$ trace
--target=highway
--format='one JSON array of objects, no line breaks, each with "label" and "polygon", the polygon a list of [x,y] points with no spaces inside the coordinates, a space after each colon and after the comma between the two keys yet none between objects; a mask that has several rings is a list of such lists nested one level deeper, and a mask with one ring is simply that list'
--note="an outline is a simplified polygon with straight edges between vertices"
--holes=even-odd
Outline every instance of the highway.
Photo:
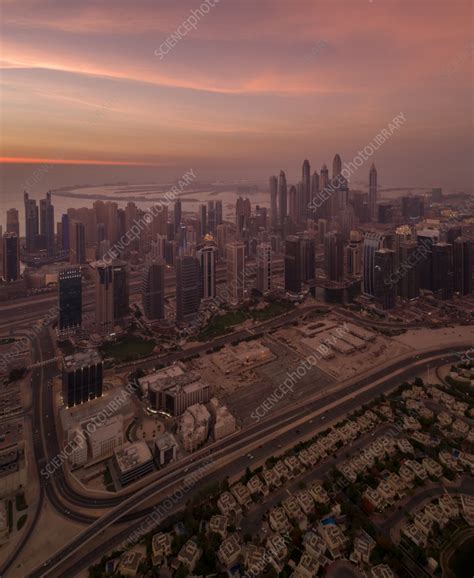
[{"label": "highway", "polygon": [[[212,456],[217,468],[221,459],[224,467],[218,468],[200,481],[196,486],[196,491],[205,486],[210,480],[215,481],[244,470],[249,463],[248,452],[252,451],[256,460],[275,454],[275,447],[280,445],[284,447],[290,443],[297,443],[300,438],[328,422],[344,416],[375,397],[392,389],[404,380],[414,377],[425,366],[428,359],[432,365],[453,362],[457,357],[448,347],[435,352],[426,352],[410,363],[406,360],[400,360],[389,367],[378,370],[337,392],[315,400],[305,400],[303,407],[289,407],[234,435],[219,442],[219,446],[213,449]],[[81,567],[87,566],[100,554],[115,545],[114,538],[109,538],[107,543],[97,544],[101,533],[115,523],[129,521],[127,531],[131,532],[135,526],[139,526],[141,522],[131,523],[129,515],[137,508],[159,495],[161,500],[189,474],[201,468],[206,458],[196,453],[186,475],[179,469],[167,474],[166,469],[160,478],[132,494],[95,521],[79,535],[61,549],[40,568],[31,573],[31,577],[55,575],[67,576],[69,572],[78,570],[78,557],[81,561]],[[94,550],[90,552],[90,541],[95,539]],[[299,426],[297,432],[291,428],[295,425]],[[378,380],[383,380],[376,385],[370,386]],[[144,515],[145,511],[141,511],[140,516]],[[331,405],[331,409],[324,409]]]}]

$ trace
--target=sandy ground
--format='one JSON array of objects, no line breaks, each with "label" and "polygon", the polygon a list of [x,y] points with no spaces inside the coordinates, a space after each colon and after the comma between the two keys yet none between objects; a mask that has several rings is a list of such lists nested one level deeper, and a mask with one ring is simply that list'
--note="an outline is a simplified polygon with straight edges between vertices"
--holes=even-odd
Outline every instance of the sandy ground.
[{"label": "sandy ground", "polygon": [[466,326],[459,326],[436,329],[412,329],[401,335],[391,338],[396,342],[409,346],[416,350],[453,345],[453,351],[456,351],[455,343],[474,343],[474,325],[468,325]]}]

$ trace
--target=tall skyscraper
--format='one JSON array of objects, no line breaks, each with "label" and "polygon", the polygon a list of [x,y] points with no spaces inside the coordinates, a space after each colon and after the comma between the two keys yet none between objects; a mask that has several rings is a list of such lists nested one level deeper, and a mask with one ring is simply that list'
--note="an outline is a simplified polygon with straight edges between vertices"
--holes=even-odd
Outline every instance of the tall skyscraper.
[{"label": "tall skyscraper", "polygon": [[128,267],[127,262],[116,259],[112,264],[113,270],[113,286],[114,294],[113,298],[114,312],[114,320],[117,321],[121,320],[129,314],[129,290]]},{"label": "tall skyscraper", "polygon": [[453,245],[442,242],[432,245],[432,289],[434,294],[442,300],[452,299],[454,288],[453,253]]},{"label": "tall skyscraper", "polygon": [[202,299],[212,299],[216,297],[216,267],[218,250],[213,242],[203,246],[197,251],[196,255],[199,261],[201,270],[202,294]]},{"label": "tall skyscraper", "polygon": [[244,230],[249,228],[251,212],[251,207],[250,200],[247,198],[238,197],[236,204],[236,227],[238,235],[241,235]]},{"label": "tall skyscraper", "polygon": [[176,320],[179,322],[186,322],[191,320],[198,314],[201,298],[201,290],[200,267],[198,259],[188,255],[177,257],[176,268]]},{"label": "tall skyscraper", "polygon": [[70,229],[69,218],[68,214],[63,214],[61,218],[62,232],[61,247],[63,251],[70,251]]},{"label": "tall skyscraper", "polygon": [[301,250],[301,272],[302,281],[310,285],[310,288],[315,286],[315,240],[307,235],[300,238]]},{"label": "tall skyscraper", "polygon": [[375,251],[374,258],[374,296],[376,301],[380,304],[383,309],[390,309],[396,306],[397,284],[391,282],[395,271],[395,251],[383,248]]},{"label": "tall skyscraper", "polygon": [[377,218],[377,171],[373,162],[369,174],[369,195],[368,199],[370,215],[372,221],[375,221]]},{"label": "tall skyscraper", "polygon": [[341,158],[339,154],[336,154],[333,160],[333,168],[332,177],[333,179],[337,179],[341,173],[342,167],[342,163]]},{"label": "tall skyscraper", "polygon": [[239,242],[228,243],[226,247],[227,273],[227,290],[230,302],[236,304],[243,300],[245,289],[245,247],[243,243]]},{"label": "tall skyscraper", "polygon": [[84,223],[77,221],[72,221],[69,228],[70,232],[69,238],[70,246],[70,264],[82,264],[86,263],[85,234]]},{"label": "tall skyscraper", "polygon": [[428,290],[433,290],[433,269],[432,248],[434,244],[438,243],[440,236],[439,230],[427,229],[417,231],[417,242],[420,247],[420,253],[422,257],[419,261],[420,288]]},{"label": "tall skyscraper", "polygon": [[211,201],[208,201],[207,212],[208,232],[215,236],[216,233],[216,217],[215,204],[213,200],[209,200]]},{"label": "tall skyscraper", "polygon": [[19,240],[20,236],[19,213],[17,209],[12,208],[7,211],[6,224],[6,233],[14,233]]},{"label": "tall skyscraper", "polygon": [[112,332],[114,321],[114,297],[113,274],[113,266],[100,262],[96,262],[90,265],[95,269],[95,295],[96,317],[96,328],[99,333],[106,334]]},{"label": "tall skyscraper", "polygon": [[142,300],[145,316],[150,320],[157,320],[165,318],[165,272],[166,266],[164,260],[155,260],[145,265],[142,282]]},{"label": "tall skyscraper", "polygon": [[154,217],[150,227],[151,231],[152,240],[156,240],[158,235],[167,236],[168,230],[168,209],[167,205],[162,204],[161,209]]},{"label": "tall skyscraper", "polygon": [[369,232],[365,234],[363,245],[363,293],[370,296],[375,296],[375,281],[374,277],[375,269],[375,252],[382,248],[383,242],[383,236],[378,233]]},{"label": "tall skyscraper", "polygon": [[217,226],[217,238],[218,256],[220,262],[226,259],[227,232],[227,224],[222,223]]},{"label": "tall skyscraper", "polygon": [[399,271],[397,277],[399,277],[398,290],[399,294],[402,299],[410,300],[419,297],[420,291],[420,273],[419,262],[417,258],[417,250],[418,246],[416,242],[411,240],[407,240],[400,243],[398,251],[398,263]]},{"label": "tall skyscraper", "polygon": [[318,173],[315,171],[312,176],[311,183],[311,200],[314,200],[317,196],[320,190],[320,179]]},{"label": "tall skyscraper", "polygon": [[3,235],[2,242],[2,261],[3,278],[7,283],[18,280],[20,276],[20,242],[16,234],[7,232]]},{"label": "tall skyscraper", "polygon": [[263,294],[271,290],[272,286],[272,256],[271,245],[268,243],[263,243],[257,246],[256,261],[257,270],[256,275],[256,288]]},{"label": "tall skyscraper", "polygon": [[279,215],[279,225],[282,232],[284,231],[287,214],[287,185],[285,173],[284,171],[280,171],[278,186]]},{"label": "tall skyscraper", "polygon": [[215,203],[216,224],[216,228],[223,223],[223,212],[222,201],[220,200],[216,200]]},{"label": "tall skyscraper", "polygon": [[331,231],[325,235],[325,250],[324,248],[325,266],[326,274],[329,281],[336,282],[342,282],[344,278],[344,245],[342,236],[339,232]]},{"label": "tall skyscraper", "polygon": [[53,255],[55,246],[54,237],[54,227],[55,223],[54,214],[54,208],[51,201],[51,192],[47,192],[45,199],[40,199],[40,233],[44,240],[48,255]]},{"label": "tall skyscraper", "polygon": [[78,328],[82,326],[82,279],[80,267],[67,267],[59,271],[58,278],[58,299],[59,303],[58,326],[59,331],[61,332]]},{"label": "tall skyscraper", "polygon": [[25,216],[25,228],[26,250],[32,252],[36,250],[37,239],[39,232],[39,214],[37,205],[35,199],[30,199],[28,194],[25,190],[24,194]]},{"label": "tall skyscraper", "polygon": [[302,188],[301,211],[301,217],[303,218],[307,216],[309,212],[309,206],[311,199],[311,175],[310,164],[308,160],[304,160],[302,168]]},{"label": "tall skyscraper", "polygon": [[208,233],[207,218],[207,207],[204,203],[199,206],[199,232],[200,238],[202,238]]},{"label": "tall skyscraper", "polygon": [[351,240],[345,248],[345,253],[346,257],[345,259],[347,266],[347,273],[349,277],[360,277],[362,274],[362,245],[360,242]]},{"label": "tall skyscraper", "polygon": [[474,241],[464,237],[459,237],[454,240],[453,249],[454,275],[454,290],[461,295],[466,295],[472,293],[474,290]]},{"label": "tall skyscraper", "polygon": [[[288,211],[289,217],[293,224],[299,223],[299,216],[300,209],[298,201],[297,190],[293,184],[289,189],[288,198]],[[300,184],[300,189],[303,186]]]},{"label": "tall skyscraper", "polygon": [[270,209],[271,225],[273,229],[277,227],[279,222],[277,203],[278,189],[278,178],[274,175],[269,178],[270,200]]},{"label": "tall skyscraper", "polygon": [[301,256],[300,239],[296,236],[288,236],[285,241],[285,262],[284,266],[285,276],[285,290],[292,293],[300,293],[301,289]]}]

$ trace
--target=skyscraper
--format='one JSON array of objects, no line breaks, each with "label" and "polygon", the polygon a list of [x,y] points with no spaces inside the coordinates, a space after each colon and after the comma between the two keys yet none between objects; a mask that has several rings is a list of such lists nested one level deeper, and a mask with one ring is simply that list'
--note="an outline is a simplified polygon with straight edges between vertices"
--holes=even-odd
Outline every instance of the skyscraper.
[{"label": "skyscraper", "polygon": [[40,233],[44,240],[48,255],[52,255],[54,252],[55,243],[54,242],[54,227],[55,223],[54,216],[54,208],[51,201],[51,192],[47,192],[45,199],[40,199]]},{"label": "skyscraper", "polygon": [[114,297],[113,274],[113,266],[100,262],[96,262],[90,266],[95,270],[95,295],[96,317],[96,328],[99,333],[106,334],[110,333],[113,327],[114,321]]},{"label": "skyscraper", "polygon": [[315,286],[315,240],[307,235],[300,237],[301,251],[301,273],[302,281],[310,285],[310,288]]},{"label": "skyscraper", "polygon": [[419,261],[419,270],[420,288],[428,290],[433,290],[433,269],[432,248],[434,244],[438,243],[440,235],[438,230],[431,229],[417,230],[417,242],[420,247],[420,253],[422,257]]},{"label": "skyscraper", "polygon": [[61,332],[81,327],[82,323],[82,279],[80,267],[67,267],[59,271],[58,278],[58,299],[59,303],[58,326],[59,331]]},{"label": "skyscraper", "polygon": [[243,243],[239,242],[228,243],[226,247],[227,273],[227,290],[230,302],[236,304],[243,300],[245,288],[245,247]]},{"label": "skyscraper", "polygon": [[285,241],[285,262],[284,266],[285,276],[285,290],[292,293],[300,293],[301,289],[301,254],[300,241],[299,237],[291,235],[287,237]]},{"label": "skyscraper", "polygon": [[103,364],[100,355],[95,351],[85,351],[64,357],[63,361],[62,382],[62,387],[64,403],[67,408],[72,407],[102,396],[103,376]]},{"label": "skyscraper", "polygon": [[207,208],[205,204],[201,204],[199,207],[199,232],[200,238],[202,238],[206,235],[208,231],[207,220]]},{"label": "skyscraper", "polygon": [[70,264],[82,264],[86,263],[85,234],[84,223],[77,221],[72,221],[70,224],[70,233],[69,237],[70,247]]},{"label": "skyscraper", "polygon": [[176,258],[176,320],[179,322],[186,322],[192,320],[198,313],[201,300],[201,290],[200,267],[198,259],[192,256],[187,255]]},{"label": "skyscraper", "polygon": [[270,209],[271,225],[273,229],[277,227],[279,222],[277,203],[278,187],[278,178],[274,175],[269,178],[270,200]]},{"label": "skyscraper", "polygon": [[32,252],[36,250],[37,239],[39,232],[39,217],[38,208],[35,199],[30,199],[28,194],[25,190],[24,194],[25,216],[25,228],[26,250]]},{"label": "skyscraper", "polygon": [[296,187],[293,185],[289,187],[288,200],[288,212],[290,220],[295,224],[299,222],[299,214],[300,208],[299,206]]},{"label": "skyscraper", "polygon": [[336,154],[333,160],[333,170],[332,177],[334,180],[338,178],[341,173],[342,167],[342,163],[341,158],[339,154]]},{"label": "skyscraper", "polygon": [[166,266],[163,260],[155,260],[145,265],[142,282],[142,300],[145,316],[150,320],[157,320],[165,318],[165,270]]},{"label": "skyscraper", "polygon": [[474,290],[474,241],[464,237],[459,237],[454,241],[453,248],[454,276],[454,290],[461,295],[466,295],[472,293]]},{"label": "skyscraper", "polygon": [[315,171],[312,176],[311,183],[311,200],[314,200],[317,196],[320,190],[320,179],[318,173]]},{"label": "skyscraper", "polygon": [[369,197],[368,197],[370,216],[372,221],[375,221],[377,218],[377,171],[373,162],[369,174]]},{"label": "skyscraper", "polygon": [[453,295],[454,285],[453,256],[453,245],[442,242],[432,245],[432,289],[434,294],[442,300],[452,299]]},{"label": "skyscraper", "polygon": [[8,232],[3,235],[2,244],[3,244],[2,253],[2,260],[3,278],[7,283],[18,280],[20,276],[20,246],[19,238],[15,235],[17,234]]},{"label": "skyscraper", "polygon": [[325,269],[328,280],[334,282],[342,282],[344,278],[344,245],[342,235],[338,232],[332,231],[327,233],[325,237],[324,255],[325,259]]},{"label": "skyscraper", "polygon": [[417,258],[417,250],[418,246],[415,241],[408,240],[400,243],[398,253],[398,263],[399,271],[397,277],[400,278],[398,285],[398,291],[401,298],[409,300],[419,297],[420,291],[420,273],[419,262]]},{"label": "skyscraper", "polygon": [[61,247],[63,251],[70,251],[70,229],[69,218],[68,214],[63,214],[61,218],[62,232]]},{"label": "skyscraper", "polygon": [[202,294],[202,299],[212,299],[216,297],[216,267],[218,250],[214,243],[206,244],[197,251],[196,255],[199,261],[201,270]]},{"label": "skyscraper", "polygon": [[280,171],[278,186],[279,213],[279,225],[283,235],[287,214],[287,185],[285,173],[284,171]]},{"label": "skyscraper", "polygon": [[250,220],[251,212],[251,206],[249,198],[243,198],[239,196],[236,202],[236,227],[238,235],[241,235],[244,229],[248,229]]},{"label": "skyscraper", "polygon": [[302,168],[302,187],[303,185],[301,204],[302,205],[301,216],[303,218],[307,216],[309,211],[309,206],[311,199],[311,175],[310,164],[308,160],[304,160]]},{"label": "skyscraper", "polygon": [[128,315],[129,311],[129,291],[128,268],[127,262],[116,259],[112,264],[113,270],[113,284],[114,294],[113,298],[114,312],[114,320],[119,321]]},{"label": "skyscraper", "polygon": [[383,248],[375,251],[374,256],[374,296],[376,301],[380,304],[383,309],[390,309],[396,306],[397,284],[392,282],[393,277],[395,270],[395,251]]},{"label": "skyscraper", "polygon": [[215,203],[215,210],[216,228],[223,223],[223,212],[222,201],[220,200],[216,200]]},{"label": "skyscraper", "polygon": [[14,233],[19,239],[20,237],[19,214],[18,209],[12,208],[7,211],[6,224],[6,233]]},{"label": "skyscraper", "polygon": [[370,296],[375,296],[375,281],[374,277],[375,269],[375,252],[382,248],[383,238],[381,234],[372,232],[369,232],[365,234],[363,246],[363,293]]},{"label": "skyscraper", "polygon": [[256,261],[257,272],[256,275],[256,288],[263,294],[271,290],[272,286],[272,256],[271,245],[267,243],[263,243],[257,246]]}]

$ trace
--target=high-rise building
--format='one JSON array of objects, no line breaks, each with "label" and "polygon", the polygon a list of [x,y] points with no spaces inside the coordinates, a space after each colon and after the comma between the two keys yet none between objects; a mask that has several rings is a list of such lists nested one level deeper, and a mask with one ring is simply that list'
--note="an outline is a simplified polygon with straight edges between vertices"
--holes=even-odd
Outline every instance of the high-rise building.
[{"label": "high-rise building", "polygon": [[380,304],[383,309],[390,309],[396,306],[397,284],[392,282],[395,271],[395,251],[383,248],[375,251],[374,258],[374,299]]},{"label": "high-rise building", "polygon": [[401,198],[401,207],[402,215],[407,221],[411,221],[415,222],[418,221],[424,217],[424,199],[419,196],[406,196]]},{"label": "high-rise building", "polygon": [[16,235],[19,240],[20,236],[19,214],[18,209],[12,208],[7,211],[6,222],[6,233],[12,233]]},{"label": "high-rise building", "polygon": [[227,224],[222,223],[217,226],[217,238],[218,256],[220,262],[226,259],[227,233]]},{"label": "high-rise building", "polygon": [[383,237],[380,233],[369,232],[365,234],[363,245],[363,291],[365,295],[374,296],[375,294],[375,281],[374,277],[375,269],[375,252],[382,248],[383,242]]},{"label": "high-rise building", "polygon": [[453,248],[454,276],[454,290],[461,295],[466,295],[472,293],[474,290],[474,241],[464,237],[459,237],[454,241]]},{"label": "high-rise building", "polygon": [[302,183],[301,208],[300,214],[302,218],[306,217],[309,213],[309,208],[311,200],[311,173],[310,164],[308,160],[304,160],[302,167]]},{"label": "high-rise building", "polygon": [[282,232],[284,231],[287,214],[287,185],[285,173],[284,171],[280,171],[278,186],[279,215],[279,225]]},{"label": "high-rise building", "polygon": [[70,251],[69,255],[71,264],[82,264],[86,263],[85,227],[83,223],[79,221],[73,221],[69,223],[69,235]]},{"label": "high-rise building", "polygon": [[272,254],[271,245],[268,243],[263,243],[257,246],[256,261],[256,266],[257,270],[256,275],[256,288],[263,294],[271,290],[272,286]]},{"label": "high-rise building", "polygon": [[216,233],[216,217],[215,202],[211,199],[208,203],[207,212],[208,232],[215,236]]},{"label": "high-rise building", "polygon": [[215,210],[216,228],[223,223],[223,210],[222,201],[220,200],[216,200],[215,203]]},{"label": "high-rise building", "polygon": [[311,183],[311,200],[314,200],[317,196],[320,190],[320,179],[318,173],[315,171],[312,176]]},{"label": "high-rise building", "polygon": [[400,242],[398,250],[398,269],[396,277],[399,278],[398,287],[398,291],[401,298],[409,300],[419,297],[420,291],[420,279],[419,262],[417,258],[417,252],[418,246],[415,241],[408,240]]},{"label": "high-rise building", "polygon": [[39,214],[37,204],[34,199],[30,199],[28,194],[25,190],[24,194],[25,216],[25,228],[26,250],[32,252],[36,250],[37,239],[39,232]]},{"label": "high-rise building", "polygon": [[168,231],[168,206],[161,203],[160,208],[161,210],[157,212],[154,216],[150,227],[152,240],[156,240],[158,235],[165,236],[166,238]]},{"label": "high-rise building", "polygon": [[243,300],[245,289],[245,247],[243,243],[239,242],[228,243],[226,247],[227,273],[227,290],[230,302],[236,304]]},{"label": "high-rise building", "polygon": [[18,280],[20,276],[20,241],[16,234],[7,232],[3,235],[2,242],[2,262],[3,278],[7,283]]},{"label": "high-rise building", "polygon": [[176,320],[179,322],[186,322],[191,320],[198,314],[201,298],[201,290],[200,267],[199,260],[192,256],[187,255],[176,258]]},{"label": "high-rise building", "polygon": [[209,244],[206,244],[197,251],[196,255],[199,261],[201,270],[202,296],[203,299],[212,299],[216,297],[216,267],[218,250],[213,242],[209,242]]},{"label": "high-rise building", "polygon": [[326,234],[324,247],[325,269],[328,280],[334,282],[342,282],[344,278],[344,244],[342,236],[338,231],[332,231]]},{"label": "high-rise building", "polygon": [[80,267],[67,267],[59,271],[58,278],[58,299],[59,303],[58,326],[59,331],[61,332],[78,328],[82,326],[82,279]]},{"label": "high-rise building", "polygon": [[[288,198],[288,214],[290,219],[293,224],[299,223],[300,211],[299,200],[297,194],[297,188],[293,185],[289,187]],[[302,183],[299,183],[300,192],[302,188]]]},{"label": "high-rise building", "polygon": [[114,295],[113,272],[113,266],[99,261],[90,265],[95,271],[95,295],[96,317],[96,328],[99,333],[107,334],[112,331],[114,323]]},{"label": "high-rise building", "polygon": [[63,251],[70,251],[70,229],[69,218],[68,214],[63,214],[61,218],[62,232],[61,247]]},{"label": "high-rise building", "polygon": [[243,229],[248,229],[251,215],[251,207],[250,200],[247,198],[238,197],[236,204],[236,228],[238,235],[242,235]]},{"label": "high-rise building", "polygon": [[285,243],[285,259],[284,263],[285,279],[285,290],[292,293],[300,293],[302,280],[301,269],[301,253],[300,238],[296,236],[292,235],[286,238]]},{"label": "high-rise building", "polygon": [[326,195],[329,182],[329,173],[326,164],[323,164],[320,173],[320,180],[319,182],[321,194],[321,198],[316,209],[315,214],[316,219],[322,218],[326,218],[330,217],[330,197],[331,193],[329,193],[329,197],[323,197],[323,192],[325,196]]},{"label": "high-rise building", "polygon": [[279,222],[277,203],[278,191],[278,178],[274,175],[269,178],[270,200],[270,209],[271,225],[274,230],[278,226]]},{"label": "high-rise building", "polygon": [[307,235],[300,237],[301,259],[301,278],[304,283],[308,284],[313,294],[315,293],[316,280],[315,265],[315,240]]},{"label": "high-rise building", "polygon": [[371,220],[375,221],[377,217],[377,171],[374,163],[373,163],[370,170],[369,175],[369,195],[368,199],[370,216]]},{"label": "high-rise building", "polygon": [[208,231],[207,220],[207,207],[204,203],[199,206],[199,234],[200,238],[202,238],[206,235]]},{"label": "high-rise building", "polygon": [[157,320],[165,318],[165,272],[166,266],[164,260],[155,260],[145,265],[142,282],[142,300],[145,316],[150,320]]},{"label": "high-rise building", "polygon": [[113,271],[113,289],[114,293],[113,297],[114,315],[114,320],[119,321],[128,315],[129,311],[129,290],[128,267],[127,262],[116,259],[112,262]]},{"label": "high-rise building", "polygon": [[360,277],[362,274],[362,247],[360,242],[356,241],[350,241],[345,250],[346,257],[347,273],[349,277]]},{"label": "high-rise building", "polygon": [[440,234],[438,230],[428,229],[417,231],[417,242],[419,246],[419,252],[422,257],[419,261],[419,271],[420,289],[433,290],[433,268],[432,249],[433,245],[439,242]]},{"label": "high-rise building", "polygon": [[338,178],[341,173],[342,169],[342,163],[341,158],[339,154],[335,154],[333,161],[333,168],[332,177],[334,180]]},{"label": "high-rise building", "polygon": [[434,294],[442,300],[452,299],[454,288],[453,253],[453,245],[443,242],[439,242],[432,245],[432,289]]},{"label": "high-rise building", "polygon": [[99,354],[95,351],[85,351],[64,357],[63,361],[62,380],[62,384],[63,398],[65,406],[69,408],[102,396],[103,376],[103,363]]},{"label": "high-rise building", "polygon": [[51,201],[51,192],[47,192],[45,199],[40,199],[40,234],[44,239],[48,255],[53,255],[55,245],[54,238],[54,227],[55,223],[54,216],[54,208]]}]

